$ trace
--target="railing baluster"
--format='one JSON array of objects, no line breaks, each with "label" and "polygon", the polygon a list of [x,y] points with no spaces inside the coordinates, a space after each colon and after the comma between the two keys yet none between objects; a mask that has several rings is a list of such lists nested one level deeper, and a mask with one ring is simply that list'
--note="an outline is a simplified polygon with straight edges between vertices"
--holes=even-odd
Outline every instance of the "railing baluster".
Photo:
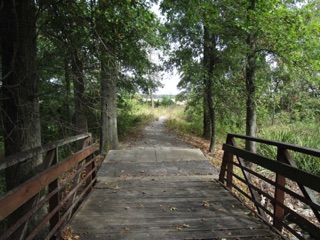
[{"label": "railing baluster", "polygon": [[[57,191],[49,200],[49,213],[53,211],[59,204],[60,199],[59,196],[59,191]],[[58,211],[51,217],[50,222],[50,230],[52,230],[56,224],[60,221],[60,211]],[[54,154],[52,160],[51,162],[50,160],[50,166],[52,166],[58,163],[58,148],[56,148],[47,153],[50,154]],[[48,187],[49,194],[53,191],[55,191],[59,186],[59,184],[58,179],[56,179],[50,183]]]},{"label": "railing baluster", "polygon": [[[252,198],[255,206],[258,212],[262,219],[266,221],[267,219],[265,213],[261,207],[260,209],[259,202],[259,196],[258,192],[251,187],[249,186],[252,185],[253,185],[250,175],[243,167],[248,167],[249,169],[252,164],[248,165],[246,164],[245,159],[244,159],[240,157],[236,156],[240,166],[241,166],[241,170],[245,179],[245,180],[248,184],[248,188]],[[238,148],[238,146],[234,138],[231,138],[232,147],[233,146]]]},{"label": "railing baluster", "polygon": [[[30,232],[26,239],[33,239],[36,235],[46,233],[47,231],[51,234],[46,239],[56,239],[55,233],[58,229],[66,220],[73,211],[77,204],[73,201],[72,208],[68,209],[67,213],[63,215],[60,210],[62,206],[66,204],[67,198],[60,199],[59,193],[59,180],[62,175],[77,167],[80,163],[87,162],[91,171],[87,172],[88,177],[92,179],[91,183],[85,188],[85,192],[80,193],[80,198],[77,198],[77,202],[82,200],[89,188],[92,188],[93,180],[95,180],[95,171],[93,157],[97,148],[96,144],[92,144],[91,134],[83,134],[72,137],[29,150],[4,159],[0,161],[0,170],[21,162],[28,161],[28,159],[42,154],[46,154],[42,167],[42,171],[8,193],[0,198],[0,222],[6,218],[27,201],[33,203],[31,199],[38,201],[39,194],[46,188],[49,192],[46,192],[46,197],[42,198],[39,203],[35,201],[35,204],[28,213],[27,213],[13,225],[8,226],[5,232],[0,233],[0,239],[6,239],[10,236],[14,238],[13,234],[17,233],[16,236],[25,238],[16,229],[23,226],[27,219],[31,219],[34,213],[44,205],[48,205],[48,212],[37,224]],[[64,145],[79,141],[84,145],[82,149],[59,162],[58,159],[58,147]],[[83,190],[79,184],[70,194],[71,197],[79,189]],[[72,181],[72,177],[67,177],[68,182],[63,184],[65,186]],[[80,185],[87,180],[84,178]],[[7,161],[11,162],[7,165]],[[45,232],[41,232],[45,228]]]},{"label": "railing baluster", "polygon": [[[86,182],[86,186],[90,185],[93,178],[92,174],[89,173],[94,169],[94,160],[91,164],[87,165],[86,170],[87,179]],[[86,158],[86,163],[90,162],[93,158],[93,154],[92,154]],[[89,140],[88,138],[88,144],[91,144],[91,139],[92,141],[91,137]],[[88,191],[89,193],[91,190],[91,188],[89,188]]]},{"label": "railing baluster", "polygon": [[227,187],[231,190],[232,190],[233,172],[233,155],[229,154],[226,155],[227,167],[226,165],[227,169]]},{"label": "railing baluster", "polygon": [[[264,221],[271,223],[265,218],[266,214],[272,218],[274,228],[281,232],[283,228],[292,233],[299,239],[304,239],[299,230],[290,228],[290,221],[296,224],[300,228],[308,232],[313,239],[320,239],[320,230],[319,226],[320,214],[319,210],[320,206],[316,198],[314,197],[313,192],[320,193],[319,180],[319,176],[309,173],[298,168],[289,151],[293,151],[304,154],[316,157],[320,157],[320,151],[316,149],[307,148],[285,143],[272,141],[248,136],[233,134],[228,134],[226,144],[223,145],[224,154],[219,177],[219,181],[227,185],[228,189],[233,189],[255,204],[256,209]],[[254,141],[271,146],[277,147],[277,155],[276,160],[257,154],[249,152],[244,149],[237,146],[235,138]],[[310,216],[301,211],[297,211],[290,206],[288,207],[284,202],[287,195],[302,202],[312,209],[315,217],[311,222]],[[227,175],[233,173],[234,180],[237,179],[247,183],[251,196],[250,198],[247,192],[242,192],[242,188],[237,186],[237,181],[232,182],[232,177]],[[262,175],[254,174],[254,170],[244,167],[244,161],[249,161],[261,167]],[[274,187],[273,198],[259,200],[260,198],[259,194],[268,193],[271,189],[265,183],[270,184]],[[290,189],[290,186],[286,186],[286,179],[289,179],[299,186],[302,194],[298,191]],[[229,165],[233,164],[232,168],[238,168],[242,169],[245,179],[235,171],[234,173]],[[251,174],[265,181],[263,182],[257,182],[253,178],[254,182],[250,181]],[[234,156],[238,159],[239,163],[232,163],[230,156]],[[271,178],[269,171],[275,174],[275,179]],[[273,212],[269,211],[269,206],[272,209],[271,203],[273,206]],[[285,218],[288,213],[292,217]],[[318,223],[313,221],[318,219]]]},{"label": "railing baluster", "polygon": [[[300,189],[303,194],[303,195],[306,199],[310,200],[315,203],[318,204],[318,201],[310,189],[309,189],[298,182],[297,181],[297,185],[298,185]],[[284,153],[286,158],[285,158],[288,164],[296,168],[298,168],[295,161],[292,157],[288,151],[287,149]],[[319,222],[320,220],[320,214],[318,210],[312,207],[310,207],[312,210],[314,214],[318,220]]]},{"label": "railing baluster", "polygon": [[[81,141],[77,144],[79,149],[79,150],[83,149],[91,144],[91,135]],[[79,184],[81,176],[82,175],[81,172],[77,174],[74,177],[72,185],[72,189],[73,189]],[[73,204],[77,196],[77,192],[75,192],[72,197],[70,197],[67,204],[67,208],[70,208]],[[83,167],[83,162],[81,162],[77,165],[76,170],[78,170]],[[67,218],[68,222],[71,219],[72,215],[73,212],[71,210],[70,213],[68,217]]]},{"label": "railing baluster", "polygon": [[[275,196],[274,213],[274,219],[273,223],[274,227],[280,231],[282,230],[282,224],[284,217],[284,210],[279,204],[279,203],[283,204],[284,200],[285,194],[283,190],[277,187],[277,185],[279,185],[283,187],[285,187],[286,179],[285,177],[277,173],[276,174],[276,179]],[[285,156],[285,149],[278,147],[277,150],[277,161],[283,163],[287,163]]]}]

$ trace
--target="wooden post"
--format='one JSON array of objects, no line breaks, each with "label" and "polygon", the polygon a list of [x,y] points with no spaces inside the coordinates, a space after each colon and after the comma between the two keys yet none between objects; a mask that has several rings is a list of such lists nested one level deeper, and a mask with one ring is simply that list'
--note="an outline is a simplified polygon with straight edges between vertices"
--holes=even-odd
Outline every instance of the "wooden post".
[{"label": "wooden post", "polygon": [[[223,183],[224,183],[225,172],[226,173],[227,171],[227,186],[231,191],[232,189],[232,185],[233,175],[232,177],[233,169],[233,154],[227,153],[229,152],[224,151],[223,159],[221,168],[219,176],[219,181]],[[231,145],[233,145],[232,137],[229,134],[227,135],[226,144]]]},{"label": "wooden post", "polygon": [[[286,180],[285,177],[277,173],[276,176],[276,184],[277,184],[275,188],[275,199],[276,201],[274,205],[274,219],[273,223],[274,227],[280,231],[281,233],[282,228],[282,224],[284,217],[284,210],[279,204],[279,203],[283,204],[285,195],[284,191],[278,188],[278,185],[284,187],[285,187]],[[285,149],[278,147],[277,154],[277,161],[280,162],[285,163],[287,162],[285,158]]]},{"label": "wooden post", "polygon": [[228,189],[232,190],[233,172],[233,155],[229,153],[227,153],[223,156],[227,159],[224,160],[227,162],[227,167],[226,165],[227,171],[227,185]]},{"label": "wooden post", "polygon": [[[93,163],[91,163],[86,166],[86,178],[87,176],[86,182],[86,186],[90,185],[93,178],[92,174],[90,174],[91,171],[94,167]],[[90,162],[93,158],[93,154],[92,154],[86,158],[86,163]],[[92,142],[92,138],[91,136],[87,139],[88,141],[87,145],[88,144],[89,146]],[[91,191],[91,187],[88,191],[89,192]]]},{"label": "wooden post", "polygon": [[[93,168],[93,167],[92,163],[91,163],[87,165],[86,168],[86,186],[90,185],[91,182],[93,178],[92,174],[90,173]],[[86,158],[86,163],[90,162],[93,158],[93,157],[91,154],[90,156]],[[90,192],[90,189],[87,191]]]}]

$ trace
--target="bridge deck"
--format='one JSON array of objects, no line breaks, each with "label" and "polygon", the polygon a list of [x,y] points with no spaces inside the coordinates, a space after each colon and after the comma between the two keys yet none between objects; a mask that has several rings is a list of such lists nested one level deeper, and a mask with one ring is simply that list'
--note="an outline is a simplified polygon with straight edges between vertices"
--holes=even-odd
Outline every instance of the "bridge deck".
[{"label": "bridge deck", "polygon": [[216,181],[216,172],[200,151],[195,149],[147,148],[128,150],[110,151],[100,170],[97,185],[89,197],[71,223],[74,234],[80,235],[80,239],[213,239],[275,239],[280,238],[265,225],[265,224],[255,217],[236,199]]}]

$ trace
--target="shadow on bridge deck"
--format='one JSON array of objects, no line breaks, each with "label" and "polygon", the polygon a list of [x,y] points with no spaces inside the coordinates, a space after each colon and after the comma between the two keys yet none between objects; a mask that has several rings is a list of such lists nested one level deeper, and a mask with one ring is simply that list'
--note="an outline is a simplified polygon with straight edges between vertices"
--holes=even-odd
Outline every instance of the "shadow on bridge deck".
[{"label": "shadow on bridge deck", "polygon": [[224,188],[216,181],[217,173],[199,149],[160,148],[133,148],[128,150],[110,151],[99,172],[98,182],[90,196],[70,224],[75,234],[79,235],[81,239],[218,239],[281,239],[270,228],[257,218]]}]

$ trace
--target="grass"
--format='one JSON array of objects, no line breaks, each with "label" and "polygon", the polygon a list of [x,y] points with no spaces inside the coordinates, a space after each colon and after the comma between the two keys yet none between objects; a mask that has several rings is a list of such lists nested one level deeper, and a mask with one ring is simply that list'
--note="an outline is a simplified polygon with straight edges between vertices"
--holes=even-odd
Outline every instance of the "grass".
[{"label": "grass", "polygon": [[[259,137],[276,141],[284,142],[310,148],[316,149],[320,149],[320,127],[315,123],[309,123],[295,122],[297,123],[285,124],[280,124],[263,128],[258,134]],[[312,156],[294,152],[291,153],[297,164],[299,168],[306,171],[320,176],[320,159]],[[270,146],[264,145],[259,145],[258,152],[262,155],[273,158],[277,157],[276,156],[276,148]]]},{"label": "grass", "polygon": [[124,142],[130,138],[138,136],[144,128],[147,125],[162,116],[165,116],[170,119],[175,117],[180,108],[177,106],[166,106],[168,107],[161,106],[154,108],[146,104],[135,104],[131,111],[119,111],[118,116],[118,130],[119,138],[120,142]]},{"label": "grass", "polygon": [[190,115],[188,115],[184,112],[185,108],[186,107],[177,105],[171,108],[171,110],[165,125],[169,129],[173,129],[177,130],[182,133],[189,134],[197,136],[201,136],[202,134],[202,122],[198,121],[197,122],[198,117],[194,116],[191,119]]},{"label": "grass", "polygon": [[[304,122],[298,121],[289,123],[281,119],[276,125],[272,126],[265,124],[260,125],[258,136],[259,137],[271,140],[278,141],[315,149],[320,149],[320,128],[319,123],[313,122]],[[202,134],[202,118],[196,115],[192,116],[184,111],[184,106],[175,106],[170,109],[163,109],[165,114],[169,115],[166,124],[167,129],[176,130],[184,134],[192,135],[200,138]],[[320,175],[320,159],[318,158],[307,155],[294,152],[290,152],[295,160],[299,168],[316,175]],[[275,159],[277,151],[275,147],[270,146],[263,144],[257,144],[258,149],[257,150],[259,154]],[[231,128],[229,124],[225,126],[221,120],[217,125],[217,139],[218,143],[225,142],[226,135],[226,131]],[[237,127],[232,127],[232,131],[236,133],[243,133],[239,128],[237,132]],[[239,142],[238,144],[244,144],[244,142]]]}]

